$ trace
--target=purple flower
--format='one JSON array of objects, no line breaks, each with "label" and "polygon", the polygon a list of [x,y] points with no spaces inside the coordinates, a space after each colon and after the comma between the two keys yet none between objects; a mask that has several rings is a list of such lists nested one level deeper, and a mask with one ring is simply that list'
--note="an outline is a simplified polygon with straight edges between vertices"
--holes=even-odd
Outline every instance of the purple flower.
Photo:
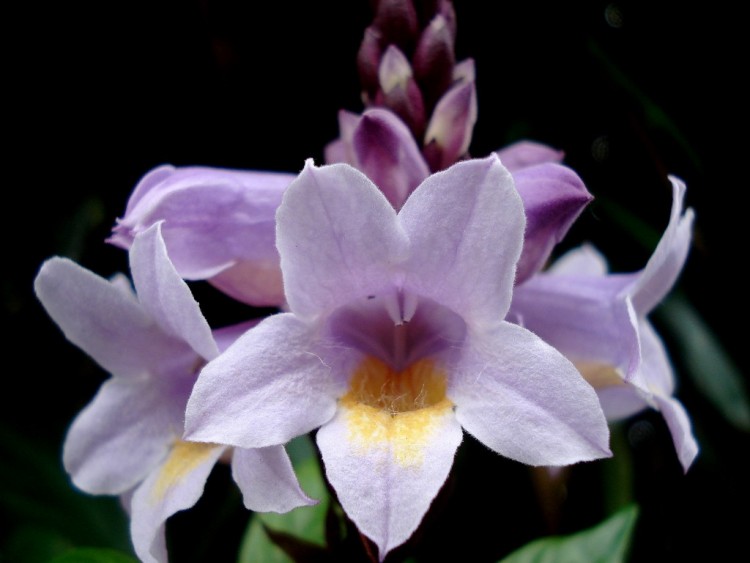
[{"label": "purple flower", "polygon": [[326,160],[329,164],[342,162],[353,166],[367,175],[383,193],[394,208],[400,209],[408,197],[429,174],[429,169],[407,126],[393,113],[384,109],[372,109],[364,112],[361,116],[343,111],[339,113],[341,137],[327,146],[325,152]]},{"label": "purple flower", "polygon": [[471,80],[465,83],[458,83],[446,92],[438,102],[427,126],[424,138],[424,151],[425,157],[432,170],[436,171],[444,169],[467,155],[478,113],[475,82]]},{"label": "purple flower", "polygon": [[[514,182],[523,202],[527,221],[522,255],[517,266],[516,283],[521,283],[543,268],[555,245],[561,240],[592,198],[579,176],[571,169],[560,164],[562,153],[539,143],[520,141],[496,152],[513,176]],[[366,174],[381,190],[395,209],[400,209],[414,190],[429,174],[429,168],[406,125],[392,112],[382,109],[370,109],[359,116],[346,112],[340,112],[339,117],[341,136],[326,147],[325,155],[327,163],[346,162]]]},{"label": "purple flower", "polygon": [[456,16],[451,0],[415,4],[410,0],[381,0],[374,5],[375,16],[372,25],[366,29],[357,58],[359,72],[362,85],[362,98],[367,107],[385,107],[397,114],[408,126],[416,139],[423,139],[426,124],[430,119],[438,101],[458,82],[469,80],[466,65],[466,61],[456,64],[454,49],[456,30]]},{"label": "purple flower", "polygon": [[416,135],[420,136],[424,130],[425,124],[425,112],[423,96],[413,76],[413,72],[407,57],[394,45],[390,45],[384,50],[378,73],[380,88],[375,100],[377,105],[388,107],[402,119]]},{"label": "purple flower", "polygon": [[136,235],[159,221],[164,221],[162,232],[172,262],[182,278],[189,280],[207,280],[222,291],[239,300],[256,306],[279,305],[285,302],[274,238],[275,226],[274,216],[284,190],[296,175],[283,173],[229,170],[214,168],[161,166],[148,173],[138,184],[128,202],[124,217],[118,221],[109,242],[128,249]]},{"label": "purple flower", "polygon": [[[69,340],[81,348],[111,374],[90,404],[80,413],[71,426],[64,444],[64,465],[77,487],[94,494],[123,495],[131,513],[131,533],[136,552],[143,561],[167,561],[163,527],[168,516],[193,505],[200,497],[209,472],[226,450],[226,446],[183,441],[184,409],[201,365],[219,355],[218,342],[228,346],[247,326],[231,327],[217,332],[215,338],[193,297],[169,260],[158,223],[135,236],[130,252],[130,264],[137,296],[123,276],[108,281],[63,258],[53,258],[44,263],[35,281],[36,295]],[[252,450],[235,449],[232,458],[233,475],[242,490],[246,506],[254,510],[282,512],[312,502],[302,493],[282,445]]]},{"label": "purple flower", "polygon": [[509,173],[495,157],[466,161],[426,178],[397,212],[378,188],[362,173],[344,164],[316,167],[309,163],[286,192],[277,215],[277,240],[290,312],[268,317],[203,368],[185,411],[187,439],[245,447],[272,447],[315,429],[328,478],[347,514],[364,534],[377,544],[381,558],[412,535],[449,472],[464,429],[499,454],[530,465],[562,465],[609,456],[608,430],[595,393],[568,360],[529,331],[503,320],[510,304],[517,261],[523,244],[525,221],[522,203]]},{"label": "purple flower", "polygon": [[608,274],[604,258],[590,246],[584,246],[568,253],[547,272],[533,277],[516,288],[510,313],[519,323],[540,336],[571,359],[597,391],[605,413],[610,420],[622,419],[650,406],[661,412],[671,432],[679,460],[686,471],[697,455],[698,449],[687,414],[681,404],[673,396],[675,385],[674,374],[662,341],[646,317],[672,288],[685,262],[690,247],[693,213],[690,208],[683,213],[684,184],[672,176],[673,202],[669,224],[652,256],[643,270],[632,274]]}]

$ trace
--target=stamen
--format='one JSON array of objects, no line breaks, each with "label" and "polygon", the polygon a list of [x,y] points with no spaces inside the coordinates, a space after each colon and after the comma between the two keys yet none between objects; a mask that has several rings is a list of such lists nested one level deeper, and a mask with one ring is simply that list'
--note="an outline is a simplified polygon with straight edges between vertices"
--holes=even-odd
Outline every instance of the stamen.
[{"label": "stamen", "polygon": [[419,360],[403,370],[397,371],[377,358],[368,357],[360,365],[353,377],[350,386],[350,392],[342,398],[343,402],[351,404],[362,404],[386,411],[393,415],[434,406],[446,399],[446,379],[444,374],[437,368],[432,360],[427,359]]},{"label": "stamen", "polygon": [[415,294],[411,293],[402,293],[402,299],[403,303],[402,308],[402,316],[405,322],[410,321],[413,317],[417,309],[418,302],[418,298]]},{"label": "stamen", "polygon": [[394,292],[384,296],[383,300],[383,304],[390,318],[396,326],[401,325],[403,321],[402,311],[399,294]]}]

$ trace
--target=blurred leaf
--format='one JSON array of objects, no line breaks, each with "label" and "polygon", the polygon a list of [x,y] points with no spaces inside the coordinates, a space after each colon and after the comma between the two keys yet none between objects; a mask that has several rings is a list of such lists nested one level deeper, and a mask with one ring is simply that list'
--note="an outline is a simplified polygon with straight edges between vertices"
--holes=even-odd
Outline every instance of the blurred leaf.
[{"label": "blurred leaf", "polygon": [[93,497],[75,490],[64,472],[60,458],[44,447],[7,428],[0,427],[0,458],[3,462],[0,466],[0,509],[18,529],[53,530],[58,544],[66,542],[68,546],[86,545],[128,550],[130,546],[127,520],[116,498],[108,497]]},{"label": "blurred leaf", "polygon": [[137,563],[137,560],[130,556],[121,552],[108,549],[82,548],[69,551],[64,554],[53,559],[49,563]]},{"label": "blurred leaf", "polygon": [[632,504],[593,528],[566,537],[549,537],[534,541],[503,559],[501,563],[575,563],[586,562],[619,563],[625,561],[638,512],[638,507]]},{"label": "blurred leaf", "polygon": [[694,384],[718,409],[730,423],[743,430],[750,431],[750,402],[743,384],[743,377],[739,369],[729,356],[711,329],[685,297],[678,294],[672,294],[656,311],[657,318],[672,334],[684,360],[684,368]]},{"label": "blurred leaf", "polygon": [[68,551],[74,547],[67,538],[58,531],[47,527],[24,524],[15,526],[0,549],[0,561],[11,561],[15,563],[47,563],[55,557]]},{"label": "blurred leaf", "polygon": [[271,541],[264,529],[263,524],[257,514],[252,519],[243,539],[238,559],[238,563],[251,563],[257,561],[262,561],[268,563],[293,563],[293,560],[285,554],[283,550]]},{"label": "blurred leaf", "polygon": [[602,475],[604,484],[603,491],[606,513],[614,513],[634,502],[634,484],[632,450],[628,442],[624,426],[621,422],[610,423],[610,448],[613,454],[611,458],[601,460]]},{"label": "blurred leaf", "polygon": [[[271,563],[289,563],[294,561],[287,553],[309,553],[316,552],[319,556],[325,546],[326,520],[330,501],[314,449],[308,437],[304,436],[293,440],[287,448],[302,488],[311,497],[321,501],[315,506],[297,508],[285,514],[267,513],[255,513],[243,539],[238,563],[266,562]],[[283,550],[278,544],[284,545]]]}]

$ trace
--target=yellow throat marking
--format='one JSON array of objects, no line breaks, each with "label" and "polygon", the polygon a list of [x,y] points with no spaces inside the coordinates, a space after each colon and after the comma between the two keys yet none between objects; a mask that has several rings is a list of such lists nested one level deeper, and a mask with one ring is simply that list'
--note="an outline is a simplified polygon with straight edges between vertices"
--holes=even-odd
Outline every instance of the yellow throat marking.
[{"label": "yellow throat marking", "polygon": [[195,469],[210,456],[217,446],[210,443],[200,443],[177,440],[174,445],[166,461],[162,467],[152,490],[152,499],[156,502],[162,500],[170,488]]},{"label": "yellow throat marking", "polygon": [[348,393],[341,398],[340,405],[345,412],[349,437],[355,448],[364,452],[374,448],[389,447],[396,461],[402,466],[421,465],[425,444],[440,422],[444,414],[454,406],[446,397],[446,375],[436,367],[432,360],[424,359],[415,362],[402,371],[397,372],[376,357],[366,357],[358,366],[352,378]]},{"label": "yellow throat marking", "polygon": [[598,362],[574,362],[575,367],[577,368],[587,382],[595,389],[602,389],[608,387],[619,385],[624,385],[624,381],[622,376],[614,366]]}]

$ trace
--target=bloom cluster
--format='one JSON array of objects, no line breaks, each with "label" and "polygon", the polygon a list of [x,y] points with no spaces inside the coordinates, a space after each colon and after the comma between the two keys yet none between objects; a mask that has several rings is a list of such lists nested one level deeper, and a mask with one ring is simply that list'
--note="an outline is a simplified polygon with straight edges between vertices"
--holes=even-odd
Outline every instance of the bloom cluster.
[{"label": "bloom cluster", "polygon": [[[472,61],[454,62],[455,16],[450,1],[380,0],[373,25],[367,29],[358,58],[367,109],[360,115],[340,112],[340,137],[326,148],[327,165],[306,162],[300,174],[163,166],[148,173],[135,189],[108,242],[128,250],[133,285],[122,275],[107,281],[62,257],[45,262],[35,282],[37,296],[67,337],[112,375],[70,428],[64,447],[64,464],[78,488],[96,494],[120,495],[129,512],[134,550],[143,561],[167,561],[163,527],[171,514],[194,505],[215,462],[228,460],[248,510],[283,512],[316,502],[301,490],[283,446],[295,437],[314,432],[327,478],[348,518],[377,546],[380,560],[414,533],[448,475],[465,431],[502,456],[531,466],[561,466],[610,456],[608,423],[649,407],[661,411],[672,434],[679,459],[686,471],[698,452],[687,415],[673,395],[674,377],[664,346],[646,317],[675,284],[691,244],[692,212],[683,208],[684,183],[673,177],[673,210],[663,237],[643,271],[626,274],[609,274],[604,259],[590,245],[573,250],[545,269],[555,247],[593,197],[577,174],[561,163],[561,152],[526,140],[479,159],[467,155],[476,112]],[[267,318],[218,329],[209,326],[185,281],[204,280],[241,303],[281,309]]]}]

